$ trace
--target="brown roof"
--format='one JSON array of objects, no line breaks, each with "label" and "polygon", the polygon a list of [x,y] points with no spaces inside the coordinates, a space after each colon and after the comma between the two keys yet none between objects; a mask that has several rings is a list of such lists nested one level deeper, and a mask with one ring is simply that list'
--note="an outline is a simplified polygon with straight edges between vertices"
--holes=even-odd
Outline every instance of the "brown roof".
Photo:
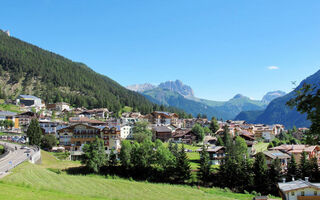
[{"label": "brown roof", "polygon": [[172,130],[165,126],[157,126],[153,128],[154,131],[159,132],[172,132]]},{"label": "brown roof", "polygon": [[70,123],[84,123],[99,124],[106,124],[105,122],[97,120],[93,120],[86,117],[70,117],[69,120]]}]

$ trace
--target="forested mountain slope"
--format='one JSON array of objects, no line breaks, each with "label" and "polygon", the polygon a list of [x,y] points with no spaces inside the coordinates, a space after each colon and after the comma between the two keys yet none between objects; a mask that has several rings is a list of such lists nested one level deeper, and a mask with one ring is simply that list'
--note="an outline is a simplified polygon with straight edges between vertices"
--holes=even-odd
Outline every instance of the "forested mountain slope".
[{"label": "forested mountain slope", "polygon": [[64,101],[77,106],[82,106],[90,108],[99,107],[105,107],[112,111],[117,111],[126,105],[134,108],[144,113],[150,112],[160,106],[152,103],[143,96],[135,92],[128,90],[109,78],[95,72],[84,64],[75,62],[58,55],[12,37],[7,36],[4,32],[0,31],[0,75],[1,98],[9,98],[14,99],[20,94],[30,94],[41,97],[45,102],[50,103],[60,101]]}]

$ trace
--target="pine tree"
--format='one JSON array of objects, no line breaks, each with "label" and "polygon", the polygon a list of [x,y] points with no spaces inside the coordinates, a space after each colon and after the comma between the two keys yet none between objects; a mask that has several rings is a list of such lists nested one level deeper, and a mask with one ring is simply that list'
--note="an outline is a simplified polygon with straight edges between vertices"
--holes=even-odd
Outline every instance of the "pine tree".
[{"label": "pine tree", "polygon": [[267,185],[266,180],[268,180],[267,173],[267,166],[265,157],[263,153],[261,152],[260,152],[256,154],[255,160],[253,168],[254,176],[254,184],[257,192],[264,192],[267,187],[266,187]]},{"label": "pine tree", "polygon": [[279,181],[281,177],[281,164],[279,159],[277,157],[271,164],[269,169],[268,172],[268,189],[267,189],[270,194],[272,194],[276,195],[277,193],[277,186],[276,186]]},{"label": "pine tree", "polygon": [[40,146],[42,137],[42,131],[40,127],[39,123],[37,119],[32,119],[29,126],[27,130],[27,136],[29,139],[29,144],[31,145],[35,145]]},{"label": "pine tree", "polygon": [[299,172],[300,178],[304,179],[305,177],[309,177],[310,170],[310,166],[309,162],[307,158],[307,154],[304,150],[301,155],[301,158],[299,166]]},{"label": "pine tree", "polygon": [[232,140],[229,130],[229,128],[226,124],[224,127],[223,138],[223,142],[226,148],[226,151],[229,153],[231,153],[232,149]]},{"label": "pine tree", "polygon": [[184,145],[182,143],[182,146],[179,152],[178,151],[178,156],[176,162],[176,179],[178,183],[184,183],[185,181],[190,179],[191,175],[191,171],[190,164],[189,160],[185,151]]},{"label": "pine tree", "polygon": [[217,130],[218,132],[219,128],[219,125],[215,117],[212,117],[211,124],[210,122],[210,127],[209,127],[213,134],[215,134]]},{"label": "pine tree", "polygon": [[291,159],[288,165],[287,178],[289,179],[293,177],[297,177],[298,173],[298,170],[296,161],[294,156],[292,153],[291,158]]},{"label": "pine tree", "polygon": [[310,160],[310,173],[309,171],[310,180],[312,180],[314,182],[319,182],[320,180],[320,173],[319,168],[318,161],[316,157],[312,157]]},{"label": "pine tree", "polygon": [[210,162],[209,153],[207,152],[207,148],[204,144],[202,147],[202,151],[200,153],[200,166],[198,168],[199,170],[197,175],[199,180],[203,183],[202,184],[206,186],[207,185],[210,178],[210,169],[211,165]]}]

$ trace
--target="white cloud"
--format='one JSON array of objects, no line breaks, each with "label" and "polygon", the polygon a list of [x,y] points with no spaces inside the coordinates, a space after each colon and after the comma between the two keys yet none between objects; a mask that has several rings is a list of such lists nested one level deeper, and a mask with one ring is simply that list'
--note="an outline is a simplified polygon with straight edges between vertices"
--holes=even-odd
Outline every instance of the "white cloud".
[{"label": "white cloud", "polygon": [[267,68],[270,70],[278,70],[280,68],[277,66],[268,66]]}]

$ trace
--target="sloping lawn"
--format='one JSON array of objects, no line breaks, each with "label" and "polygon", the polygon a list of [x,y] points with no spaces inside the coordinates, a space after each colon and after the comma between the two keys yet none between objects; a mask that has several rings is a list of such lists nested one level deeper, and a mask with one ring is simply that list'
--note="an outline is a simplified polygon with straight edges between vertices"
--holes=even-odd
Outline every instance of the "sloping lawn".
[{"label": "sloping lawn", "polygon": [[269,148],[267,148],[269,144],[269,143],[260,142],[254,145],[255,150],[256,148],[256,153],[262,152],[267,150]]},{"label": "sloping lawn", "polygon": [[69,167],[80,166],[79,162],[69,161],[59,161],[47,152],[42,151],[42,165],[35,165],[25,162],[14,169],[12,173],[2,179],[0,183],[0,199],[88,199],[137,199],[160,200],[164,199],[185,200],[197,200],[201,199],[220,200],[229,200],[233,199],[246,200],[251,200],[253,196],[248,194],[239,194],[225,191],[221,189],[213,188],[214,189],[202,188],[198,189],[194,187],[178,185],[162,184],[157,184],[145,182],[139,182],[120,179],[106,178],[102,176],[96,175],[80,176],[82,175],[68,175],[64,173],[58,174],[45,168],[55,168],[64,169]]}]

